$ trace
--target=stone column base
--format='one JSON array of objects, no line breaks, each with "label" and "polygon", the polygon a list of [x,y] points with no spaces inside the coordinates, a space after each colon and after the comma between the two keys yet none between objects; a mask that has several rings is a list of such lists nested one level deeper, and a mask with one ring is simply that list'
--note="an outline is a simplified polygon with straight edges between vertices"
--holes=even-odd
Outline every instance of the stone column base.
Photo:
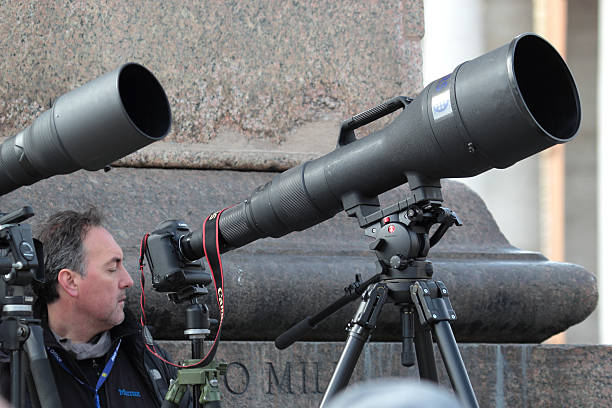
[{"label": "stone column base", "polygon": [[[612,346],[587,346],[524,344],[474,344],[460,344],[460,350],[481,407],[600,407],[612,405]],[[224,399],[223,406],[235,408],[250,407],[317,407],[343,348],[343,342],[301,342],[281,351],[275,348],[273,342],[229,341],[220,343],[216,357],[229,364],[227,375],[220,381]],[[417,367],[405,368],[400,365],[401,343],[368,343],[364,348],[351,382],[392,377],[418,378]],[[186,341],[160,341],[161,345],[177,360],[190,357],[190,343]],[[441,358],[436,350],[439,376],[443,385],[451,387]]]}]

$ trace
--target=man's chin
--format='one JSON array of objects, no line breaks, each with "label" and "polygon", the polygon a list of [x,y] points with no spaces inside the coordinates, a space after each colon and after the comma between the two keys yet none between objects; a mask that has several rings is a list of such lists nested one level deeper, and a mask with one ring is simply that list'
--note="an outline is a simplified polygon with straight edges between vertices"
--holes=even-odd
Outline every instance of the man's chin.
[{"label": "man's chin", "polygon": [[115,326],[120,325],[125,319],[125,314],[123,310],[122,309],[115,320]]}]

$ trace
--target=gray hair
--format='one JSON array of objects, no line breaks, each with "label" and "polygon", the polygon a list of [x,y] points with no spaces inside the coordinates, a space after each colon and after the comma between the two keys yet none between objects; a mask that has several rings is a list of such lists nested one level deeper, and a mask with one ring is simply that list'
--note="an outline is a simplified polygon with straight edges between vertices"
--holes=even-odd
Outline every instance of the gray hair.
[{"label": "gray hair", "polygon": [[85,256],[83,246],[83,241],[91,228],[101,226],[103,217],[97,208],[91,206],[82,213],[74,211],[63,211],[53,214],[42,224],[38,228],[38,239],[43,243],[44,257],[45,283],[42,284],[35,282],[33,286],[34,291],[38,297],[38,301],[47,304],[54,302],[59,296],[57,290],[57,279],[59,271],[63,269],[70,269],[85,277]]}]

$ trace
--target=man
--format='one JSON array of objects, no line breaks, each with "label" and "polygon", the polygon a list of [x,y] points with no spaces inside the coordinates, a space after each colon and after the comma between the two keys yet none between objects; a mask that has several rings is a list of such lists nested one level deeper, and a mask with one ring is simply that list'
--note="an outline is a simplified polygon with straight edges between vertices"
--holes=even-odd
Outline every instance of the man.
[{"label": "man", "polygon": [[[133,316],[124,308],[127,290],[135,283],[123,265],[123,252],[110,233],[102,225],[101,214],[93,207],[82,213],[67,211],[57,213],[50,217],[40,230],[38,237],[44,245],[45,271],[46,284],[33,284],[37,299],[36,309],[42,321],[46,349],[63,407],[160,407],[170,379],[175,378],[176,370],[153,356],[144,348],[143,329]],[[188,405],[187,396],[182,401]]]}]

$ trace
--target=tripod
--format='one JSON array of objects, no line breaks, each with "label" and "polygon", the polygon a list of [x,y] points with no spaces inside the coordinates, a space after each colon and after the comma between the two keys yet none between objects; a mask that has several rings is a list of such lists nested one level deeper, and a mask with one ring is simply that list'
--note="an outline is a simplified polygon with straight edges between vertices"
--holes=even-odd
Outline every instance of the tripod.
[{"label": "tripod", "polygon": [[42,407],[61,408],[61,404],[54,379],[44,346],[43,333],[39,320],[34,318],[32,306],[33,298],[25,295],[25,287],[31,283],[33,279],[42,280],[45,274],[38,267],[38,259],[41,253],[37,242],[32,239],[30,227],[19,223],[34,215],[32,208],[28,206],[0,217],[0,247],[4,252],[0,258],[0,302],[2,313],[0,320],[0,343],[2,348],[10,354],[11,402],[15,408],[21,408],[25,400],[25,386],[24,379],[27,378],[30,391],[30,397]]},{"label": "tripod", "polygon": [[[374,238],[370,245],[378,259],[378,274],[362,284],[359,275],[356,282],[345,289],[347,294],[318,314],[303,320],[278,337],[275,342],[278,348],[285,348],[332,313],[361,295],[362,301],[347,328],[349,333],[342,353],[319,407],[324,407],[330,399],[347,385],[363,348],[373,330],[384,305],[392,302],[399,305],[402,330],[402,344],[401,363],[405,366],[415,365],[415,353],[420,377],[438,383],[433,347],[432,332],[436,340],[453,388],[463,404],[470,407],[479,407],[449,322],[457,319],[450,302],[447,289],[443,282],[433,280],[433,266],[426,258],[431,246],[435,245],[452,225],[462,225],[454,212],[441,206],[441,193],[438,199],[418,199],[416,195],[381,211],[374,206],[361,206],[349,214],[357,217],[367,236]],[[441,224],[433,235],[429,238],[429,229],[436,224]],[[436,193],[435,189],[425,194]]]},{"label": "tripod", "polygon": [[[166,220],[159,224],[155,231],[145,235],[141,243],[141,256],[139,262],[142,270],[144,266],[143,260],[146,255],[152,276],[153,288],[159,292],[168,292],[168,299],[176,304],[187,302],[191,303],[186,309],[186,329],[184,333],[191,339],[192,359],[185,362],[186,366],[178,370],[177,379],[172,381],[161,408],[177,407],[188,387],[193,387],[193,408],[203,406],[209,408],[220,407],[221,396],[218,377],[226,373],[227,363],[214,361],[222,322],[210,320],[208,307],[200,301],[209,293],[205,287],[213,281],[213,276],[207,272],[199,261],[191,261],[183,256],[180,247],[180,241],[190,231],[186,223],[179,220]],[[204,340],[210,333],[210,323],[219,323],[217,336],[210,352],[202,358]]]},{"label": "tripod", "polygon": [[[61,408],[61,404],[44,346],[43,337],[43,332],[38,319],[33,319],[32,306],[27,297],[17,289],[13,288],[13,296],[4,296],[0,329],[0,340],[5,350],[9,352],[10,356],[11,388],[11,402],[14,407],[19,408],[24,400],[23,391],[26,391],[22,380],[30,375],[24,375],[24,368],[29,369],[34,383],[28,384],[30,390],[35,389],[40,406],[52,408]],[[31,393],[29,397],[33,398],[35,394]]]},{"label": "tripod", "polygon": [[[169,294],[170,300],[176,304],[189,301],[190,305],[186,309],[186,328],[184,332],[191,339],[192,359],[184,361],[184,365],[194,365],[194,367],[178,369],[176,380],[172,381],[161,408],[177,407],[189,385],[193,388],[193,407],[216,408],[221,407],[221,392],[219,388],[219,375],[225,375],[228,364],[214,360],[207,364],[196,365],[203,357],[203,344],[205,339],[210,333],[210,325],[217,322],[209,317],[209,312],[206,304],[200,303],[200,299],[209,293],[205,287],[199,285],[186,287],[178,292]],[[217,350],[212,350],[213,355]]]}]

